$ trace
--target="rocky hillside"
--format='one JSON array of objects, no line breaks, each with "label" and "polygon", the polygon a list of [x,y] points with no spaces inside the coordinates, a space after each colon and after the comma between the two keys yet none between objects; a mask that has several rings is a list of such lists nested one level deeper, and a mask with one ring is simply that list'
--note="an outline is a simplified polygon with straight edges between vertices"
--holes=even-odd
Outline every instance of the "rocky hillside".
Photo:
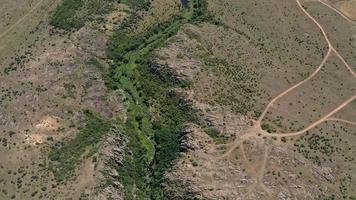
[{"label": "rocky hillside", "polygon": [[352,16],[352,2],[341,1],[269,0],[265,1],[205,0],[63,0],[23,2],[16,0],[19,9],[14,9],[14,2],[6,2],[1,10],[9,10],[0,24],[0,133],[0,199],[232,199],[250,200],[301,199],[356,199],[354,140],[356,120],[354,112],[356,108],[355,41],[356,26]]}]

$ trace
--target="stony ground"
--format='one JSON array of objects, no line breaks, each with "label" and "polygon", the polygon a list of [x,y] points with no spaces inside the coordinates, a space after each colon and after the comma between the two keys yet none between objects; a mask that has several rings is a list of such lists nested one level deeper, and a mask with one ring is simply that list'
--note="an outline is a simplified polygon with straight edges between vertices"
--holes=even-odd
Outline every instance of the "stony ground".
[{"label": "stony ground", "polygon": [[[334,10],[330,2],[304,2],[291,0],[281,4],[274,1],[248,3],[226,2],[211,8],[224,23],[222,27],[205,24],[198,26],[187,26],[165,47],[158,52],[158,58],[176,72],[177,77],[192,81],[193,88],[181,92],[187,93],[204,122],[200,124],[188,124],[184,139],[185,151],[167,176],[168,180],[165,186],[174,199],[191,198],[208,199],[351,199],[355,197],[355,187],[353,145],[356,124],[354,110],[356,83],[352,54],[356,51],[351,42],[340,46],[344,38],[338,31],[335,24],[346,23],[342,28],[352,29],[348,36],[354,35],[354,22]],[[269,30],[263,25],[252,23],[253,19],[263,21],[259,12],[254,12],[252,17],[251,10],[267,9],[274,7],[278,12],[269,13],[268,20],[275,20],[275,26],[284,22],[297,27],[278,33],[285,37],[295,34],[294,43],[283,40],[283,44],[278,44],[279,39],[253,38],[251,34],[261,34],[260,30]],[[308,57],[307,63],[299,62],[295,63],[292,59],[283,61],[286,55],[277,52],[283,50],[294,54],[301,59]],[[255,40],[261,43],[274,42],[273,50],[255,50]],[[232,13],[243,19],[240,27],[251,26],[251,28],[233,30],[229,24],[238,21]],[[330,15],[328,22],[324,21],[316,11],[321,7],[329,8],[322,11]],[[246,97],[242,96],[245,84],[253,92]],[[244,109],[237,110],[232,106],[236,103],[245,106],[246,113],[240,112]],[[248,45],[243,44],[241,36],[248,37]],[[307,53],[302,48],[308,49],[317,48],[313,53]],[[262,56],[248,57],[259,51]],[[265,62],[257,61],[263,56],[267,57]],[[301,35],[307,36],[309,41],[300,38]],[[263,70],[274,71],[273,75]],[[225,9],[236,10],[226,13]],[[342,54],[343,48],[350,49]],[[289,68],[294,65],[299,66],[295,69]],[[255,93],[262,94],[254,98]],[[231,68],[238,71],[232,73]],[[314,7],[311,13],[310,5]],[[238,102],[245,98],[244,102]]]},{"label": "stony ground", "polygon": [[[177,94],[182,94],[197,112],[198,120],[185,124],[180,155],[166,173],[162,186],[168,199],[262,199],[356,199],[356,167],[355,163],[356,107],[356,60],[354,0],[286,0],[282,2],[275,0],[259,1],[207,0],[209,15],[206,19],[186,24],[160,48],[155,50],[151,59],[156,75],[169,74],[171,80],[178,80],[190,85],[183,88],[170,88]],[[131,11],[127,5],[115,3],[114,9],[104,15],[103,24],[87,23],[80,29],[67,33],[59,31],[48,25],[49,14],[60,1],[48,1],[5,1],[0,17],[5,19],[0,24],[0,134],[0,199],[123,199],[122,189],[126,187],[120,183],[120,172],[111,166],[125,166],[124,155],[131,154],[124,151],[129,138],[117,127],[129,117],[127,91],[107,89],[105,82],[111,63],[106,58],[106,45],[116,29],[118,22],[129,16]],[[86,146],[75,165],[70,180],[60,181],[51,167],[61,165],[50,159],[50,153],[58,146],[69,144],[89,125],[85,114],[89,112],[106,122],[119,122],[110,126],[108,133],[95,144]],[[181,10],[179,1],[157,1],[152,2],[150,9],[139,13],[137,23],[131,27],[131,35],[139,35],[179,14]],[[151,107],[149,112],[154,112],[159,108]]]}]

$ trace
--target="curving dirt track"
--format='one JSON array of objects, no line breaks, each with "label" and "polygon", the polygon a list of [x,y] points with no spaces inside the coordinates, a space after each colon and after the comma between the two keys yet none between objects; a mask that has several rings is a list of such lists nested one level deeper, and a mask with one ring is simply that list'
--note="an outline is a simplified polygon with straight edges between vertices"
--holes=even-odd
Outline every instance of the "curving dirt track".
[{"label": "curving dirt track", "polygon": [[[356,99],[356,95],[355,95],[346,100],[346,101],[333,110],[323,117],[313,123],[304,129],[303,130],[291,133],[269,133],[263,132],[262,134],[263,136],[272,137],[279,137],[281,136],[286,137],[297,136],[303,134],[309,130],[315,127],[321,123],[328,120],[329,116],[330,117],[339,111],[355,99]],[[347,120],[339,119],[335,120],[334,118],[334,121],[343,121],[345,122]]]},{"label": "curving dirt track", "polygon": [[[323,67],[332,52],[334,52],[355,79],[356,75],[349,64],[345,61],[341,54],[336,50],[330,41],[326,32],[322,26],[318,22],[302,5],[299,0],[295,0],[298,6],[305,14],[321,31],[328,45],[328,50],[326,55],[320,64],[313,73],[303,80],[284,91],[272,99],[266,107],[257,121],[253,121],[253,126],[247,130],[245,132],[242,136],[237,138],[231,143],[223,145],[216,145],[216,148],[227,147],[227,149],[224,154],[215,160],[228,159],[232,153],[238,147],[242,156],[242,163],[250,169],[250,174],[256,178],[256,183],[252,184],[248,189],[247,195],[258,186],[270,196],[272,196],[268,188],[263,184],[263,177],[265,173],[266,165],[268,158],[268,149],[265,143],[265,151],[260,169],[257,169],[248,159],[243,146],[244,142],[251,139],[255,139],[263,141],[263,138],[272,137],[276,139],[280,139],[283,137],[292,137],[301,135],[314,128],[323,122],[328,121],[337,121],[354,125],[356,125],[356,122],[349,121],[344,119],[334,118],[331,117],[351,102],[356,99],[356,94],[350,97],[327,114],[304,129],[300,131],[289,133],[268,133],[261,128],[261,122],[269,109],[276,101],[295,89],[303,84],[307,84],[309,80],[318,74],[318,73]],[[339,14],[346,20],[355,25],[356,23],[352,21],[334,8],[321,0],[317,0]]]}]

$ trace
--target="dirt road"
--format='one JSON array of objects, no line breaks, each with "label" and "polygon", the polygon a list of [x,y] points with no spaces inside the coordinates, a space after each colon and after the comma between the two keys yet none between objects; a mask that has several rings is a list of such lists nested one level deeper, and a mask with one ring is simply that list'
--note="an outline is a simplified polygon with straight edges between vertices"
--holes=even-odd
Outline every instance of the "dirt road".
[{"label": "dirt road", "polygon": [[[343,63],[353,76],[355,79],[356,77],[355,73],[351,67],[344,59],[334,47],[330,41],[326,32],[319,22],[305,10],[299,0],[295,0],[300,9],[304,12],[307,17],[315,23],[323,35],[328,45],[328,49],[327,53],[315,71],[305,79],[287,89],[272,99],[266,107],[257,121],[253,121],[253,126],[244,132],[241,136],[237,138],[231,143],[223,145],[227,148],[224,154],[215,160],[228,159],[235,149],[239,147],[242,160],[242,164],[249,168],[250,174],[256,178],[256,183],[252,184],[249,188],[247,195],[258,186],[267,193],[267,195],[271,196],[270,190],[264,185],[263,180],[268,160],[268,148],[266,145],[263,157],[262,165],[258,170],[249,160],[244,149],[244,142],[253,139],[259,140],[263,142],[263,138],[272,137],[279,139],[283,137],[289,137],[298,136],[303,134],[325,121],[338,121],[351,124],[356,126],[356,122],[331,117],[351,102],[356,99],[356,94],[349,98],[325,115],[304,129],[300,131],[289,133],[268,133],[261,128],[261,122],[269,109],[277,100],[302,85],[306,83],[312,78],[318,74],[328,59],[331,53],[334,53]],[[355,25],[356,23],[349,19],[340,12],[331,6],[321,0],[317,0],[321,3],[327,6],[341,15],[345,19]],[[221,145],[216,147],[222,147]]]},{"label": "dirt road", "polygon": [[17,26],[27,18],[28,18],[30,14],[34,12],[38,7],[39,9],[39,7],[43,1],[44,0],[41,0],[35,4],[35,6],[31,8],[32,9],[28,11],[30,12],[28,12],[23,16],[7,29],[3,32],[0,35],[0,39],[1,39],[5,36]]}]

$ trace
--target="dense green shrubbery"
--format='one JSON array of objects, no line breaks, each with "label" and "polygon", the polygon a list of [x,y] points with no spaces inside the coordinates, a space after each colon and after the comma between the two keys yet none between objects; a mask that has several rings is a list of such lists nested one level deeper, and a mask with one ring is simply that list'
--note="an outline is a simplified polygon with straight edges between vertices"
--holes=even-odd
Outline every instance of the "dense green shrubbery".
[{"label": "dense green shrubbery", "polygon": [[[54,11],[52,15],[50,20],[50,24],[56,28],[61,29],[67,31],[74,29],[78,29],[84,26],[86,22],[93,19],[96,15],[101,15],[107,13],[110,8],[111,3],[115,0],[64,0]],[[97,19],[100,20],[100,18]]]},{"label": "dense green shrubbery", "polygon": [[71,178],[74,172],[76,167],[80,162],[85,153],[88,156],[93,154],[96,150],[96,144],[100,141],[101,137],[109,131],[112,125],[107,121],[96,116],[92,113],[86,110],[85,115],[85,121],[84,119],[85,127],[81,128],[74,138],[68,141],[62,143],[58,143],[53,147],[49,153],[49,158],[51,161],[49,168],[53,173],[57,181],[61,182]]},{"label": "dense green shrubbery", "polygon": [[131,9],[136,10],[148,10],[150,6],[150,0],[121,0],[121,3],[123,3],[129,6]]},{"label": "dense green shrubbery", "polygon": [[58,6],[52,15],[51,19],[50,24],[57,28],[63,29],[65,30],[69,30],[73,28],[79,28],[83,26],[84,22],[79,19],[76,15],[77,10],[81,7],[83,6],[83,0],[64,0],[63,3]]},{"label": "dense green shrubbery", "polygon": [[205,20],[208,16],[207,9],[208,11],[208,5],[206,1],[207,0],[193,0],[192,3],[193,3],[193,7],[194,11],[190,19],[190,21],[195,22],[199,22]]},{"label": "dense green shrubbery", "polygon": [[[120,174],[119,178],[124,187],[125,199],[163,199],[164,195],[161,186],[165,171],[170,167],[172,161],[177,158],[180,150],[180,139],[182,135],[182,127],[185,123],[195,121],[195,115],[188,101],[172,90],[173,87],[186,86],[188,85],[178,80],[172,81],[170,72],[157,73],[157,68],[149,61],[153,50],[163,45],[166,40],[175,34],[184,23],[197,21],[206,11],[206,4],[204,0],[192,0],[193,9],[181,11],[189,14],[176,16],[165,22],[153,26],[143,34],[132,34],[131,27],[140,19],[137,14],[139,10],[149,10],[150,0],[122,0],[121,3],[125,3],[131,7],[132,11],[130,15],[115,32],[108,44],[107,57],[115,62],[108,71],[102,70],[108,88],[114,90],[120,88],[127,92],[129,104],[126,124],[122,126],[123,131],[129,138],[123,165],[117,166]],[[72,177],[74,170],[84,155],[93,155],[89,152],[95,152],[96,146],[102,136],[110,130],[110,123],[86,111],[86,124],[73,139],[65,143],[58,144],[50,151],[49,156],[51,161],[50,168],[58,181],[64,181]],[[54,11],[50,23],[55,27],[67,31],[80,28],[96,15],[105,13],[109,9],[107,5],[114,0],[66,0]],[[90,59],[87,63],[102,69],[100,63],[94,59]]]},{"label": "dense green shrubbery", "polygon": [[[172,86],[172,82],[167,82],[151,72],[149,62],[148,57],[136,57],[138,60],[128,62],[113,70],[112,76],[117,80],[108,82],[121,85],[114,85],[114,88],[119,87],[125,90],[130,97],[130,103],[127,123],[124,132],[131,138],[127,148],[131,153],[126,156],[125,163],[119,170],[121,173],[120,180],[125,186],[125,197],[128,199],[134,199],[134,194],[146,198],[154,193],[155,195],[162,196],[162,192],[160,186],[164,173],[171,163],[178,155],[180,146],[180,140],[182,132],[181,127],[186,122],[193,121],[194,115],[189,103],[185,101],[182,97],[171,90]],[[152,107],[160,116],[152,116],[149,110]],[[153,101],[155,105],[152,105]]]},{"label": "dense green shrubbery", "polygon": [[[125,157],[123,166],[119,166],[120,182],[124,185],[125,199],[164,199],[165,197],[161,184],[164,178],[164,174],[171,164],[174,159],[176,159],[180,151],[180,139],[182,136],[182,127],[185,123],[194,121],[195,117],[194,113],[188,101],[172,90],[173,87],[187,86],[187,84],[177,80],[172,81],[170,72],[161,71],[150,62],[150,56],[153,50],[163,45],[166,40],[177,32],[181,25],[189,21],[199,20],[206,10],[206,3],[202,0],[193,0],[195,7],[189,11],[188,19],[181,16],[174,17],[166,22],[155,25],[148,30],[144,34],[135,35],[130,32],[131,24],[135,22],[134,18],[128,18],[115,33],[108,45],[107,55],[115,64],[111,69],[109,75],[106,76],[106,84],[109,88],[114,89],[121,88],[128,94],[129,100],[128,116],[124,131],[130,138],[127,148],[127,153]],[[148,9],[144,6],[133,6],[137,9]],[[129,6],[134,2],[130,1]],[[137,1],[137,3],[145,1]]]}]

